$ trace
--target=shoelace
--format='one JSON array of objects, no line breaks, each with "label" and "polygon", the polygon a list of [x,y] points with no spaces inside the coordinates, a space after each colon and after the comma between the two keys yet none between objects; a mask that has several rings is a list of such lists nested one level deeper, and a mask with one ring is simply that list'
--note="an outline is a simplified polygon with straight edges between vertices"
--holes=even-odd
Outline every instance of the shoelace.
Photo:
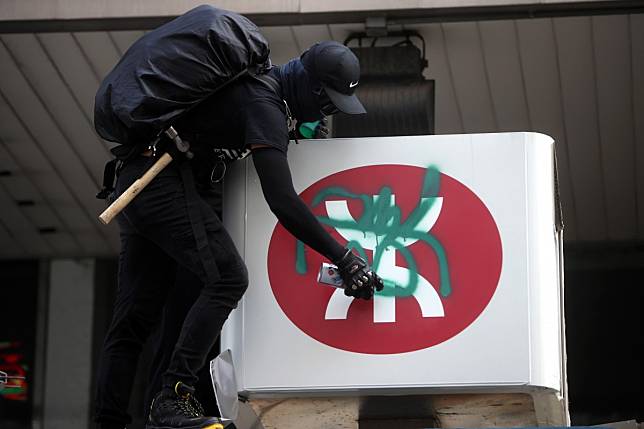
[{"label": "shoelace", "polygon": [[205,415],[205,411],[203,407],[194,395],[190,395],[190,398],[193,409],[197,412],[199,416],[203,416]]},{"label": "shoelace", "polygon": [[174,402],[175,408],[183,414],[188,417],[198,417],[202,416],[197,409],[194,408],[191,399],[191,395],[187,395],[179,398]]}]

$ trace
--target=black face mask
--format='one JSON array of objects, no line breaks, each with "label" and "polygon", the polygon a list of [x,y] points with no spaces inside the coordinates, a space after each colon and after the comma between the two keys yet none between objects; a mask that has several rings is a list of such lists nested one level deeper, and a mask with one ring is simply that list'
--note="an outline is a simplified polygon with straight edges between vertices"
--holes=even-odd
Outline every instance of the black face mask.
[{"label": "black face mask", "polygon": [[328,96],[323,87],[319,86],[321,87],[314,89],[314,93],[317,97],[320,108],[321,113],[325,116],[330,116],[334,114],[339,113],[339,109],[336,107]]},{"label": "black face mask", "polygon": [[[294,117],[300,122],[311,122],[319,120],[325,115],[333,114],[335,108],[322,88],[313,78],[309,76],[299,58],[296,58],[283,65],[278,66],[279,70],[280,81],[283,93],[283,97],[289,106]],[[324,114],[320,111],[324,109]]]}]

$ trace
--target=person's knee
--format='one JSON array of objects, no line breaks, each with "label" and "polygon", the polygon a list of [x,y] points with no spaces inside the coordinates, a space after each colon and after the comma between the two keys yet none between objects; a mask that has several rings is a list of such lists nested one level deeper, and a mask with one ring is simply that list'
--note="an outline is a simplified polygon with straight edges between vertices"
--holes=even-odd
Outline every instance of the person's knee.
[{"label": "person's knee", "polygon": [[225,273],[222,273],[223,284],[225,284],[225,289],[228,297],[232,299],[231,304],[236,305],[238,301],[242,298],[248,287],[249,283],[249,277],[247,268],[243,261],[242,262],[233,266],[228,268]]},{"label": "person's knee", "polygon": [[248,270],[245,264],[242,263],[238,269],[236,274],[237,278],[237,282],[239,285],[240,294],[240,298],[244,294],[248,287],[249,283],[249,277]]},{"label": "person's knee", "polygon": [[218,267],[219,269],[217,281],[211,283],[206,282],[201,294],[216,300],[219,300],[227,306],[234,308],[247,290],[249,283],[249,276],[247,268],[242,258],[237,255],[231,255],[224,261],[218,261]]}]

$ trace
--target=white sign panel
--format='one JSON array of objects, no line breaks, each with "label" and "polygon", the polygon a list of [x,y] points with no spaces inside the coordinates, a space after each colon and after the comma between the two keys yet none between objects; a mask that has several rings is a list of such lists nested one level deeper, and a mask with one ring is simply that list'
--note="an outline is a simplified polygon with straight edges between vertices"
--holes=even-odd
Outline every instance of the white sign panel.
[{"label": "white sign panel", "polygon": [[274,217],[264,199],[251,160],[227,176],[225,222],[250,268],[250,288],[224,329],[223,347],[232,349],[242,389],[251,393],[370,391],[440,388],[510,388],[518,386],[541,386],[559,390],[561,378],[560,305],[553,194],[553,139],[533,132],[496,134],[346,139],[304,142],[289,147],[289,161],[296,190],[335,239],[365,256],[385,282],[385,289],[369,301],[349,299],[341,290],[318,282],[320,265],[328,260],[296,240]]}]

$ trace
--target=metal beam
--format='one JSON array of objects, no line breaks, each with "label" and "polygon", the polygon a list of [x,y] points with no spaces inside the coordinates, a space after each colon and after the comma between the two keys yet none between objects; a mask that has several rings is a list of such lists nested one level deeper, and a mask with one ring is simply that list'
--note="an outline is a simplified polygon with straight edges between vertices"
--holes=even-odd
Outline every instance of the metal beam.
[{"label": "metal beam", "polygon": [[[501,5],[395,9],[382,9],[311,12],[285,11],[275,12],[240,11],[260,26],[282,26],[357,23],[365,22],[368,17],[386,17],[389,24],[413,24],[437,22],[450,22],[554,17],[644,13],[644,2],[637,0],[609,0],[603,1],[569,2]],[[130,16],[118,17],[110,16],[87,18],[18,19],[7,19],[8,14],[0,13],[6,19],[0,20],[0,33],[53,32],[147,30],[152,29],[174,18],[177,14],[143,16]]]}]

